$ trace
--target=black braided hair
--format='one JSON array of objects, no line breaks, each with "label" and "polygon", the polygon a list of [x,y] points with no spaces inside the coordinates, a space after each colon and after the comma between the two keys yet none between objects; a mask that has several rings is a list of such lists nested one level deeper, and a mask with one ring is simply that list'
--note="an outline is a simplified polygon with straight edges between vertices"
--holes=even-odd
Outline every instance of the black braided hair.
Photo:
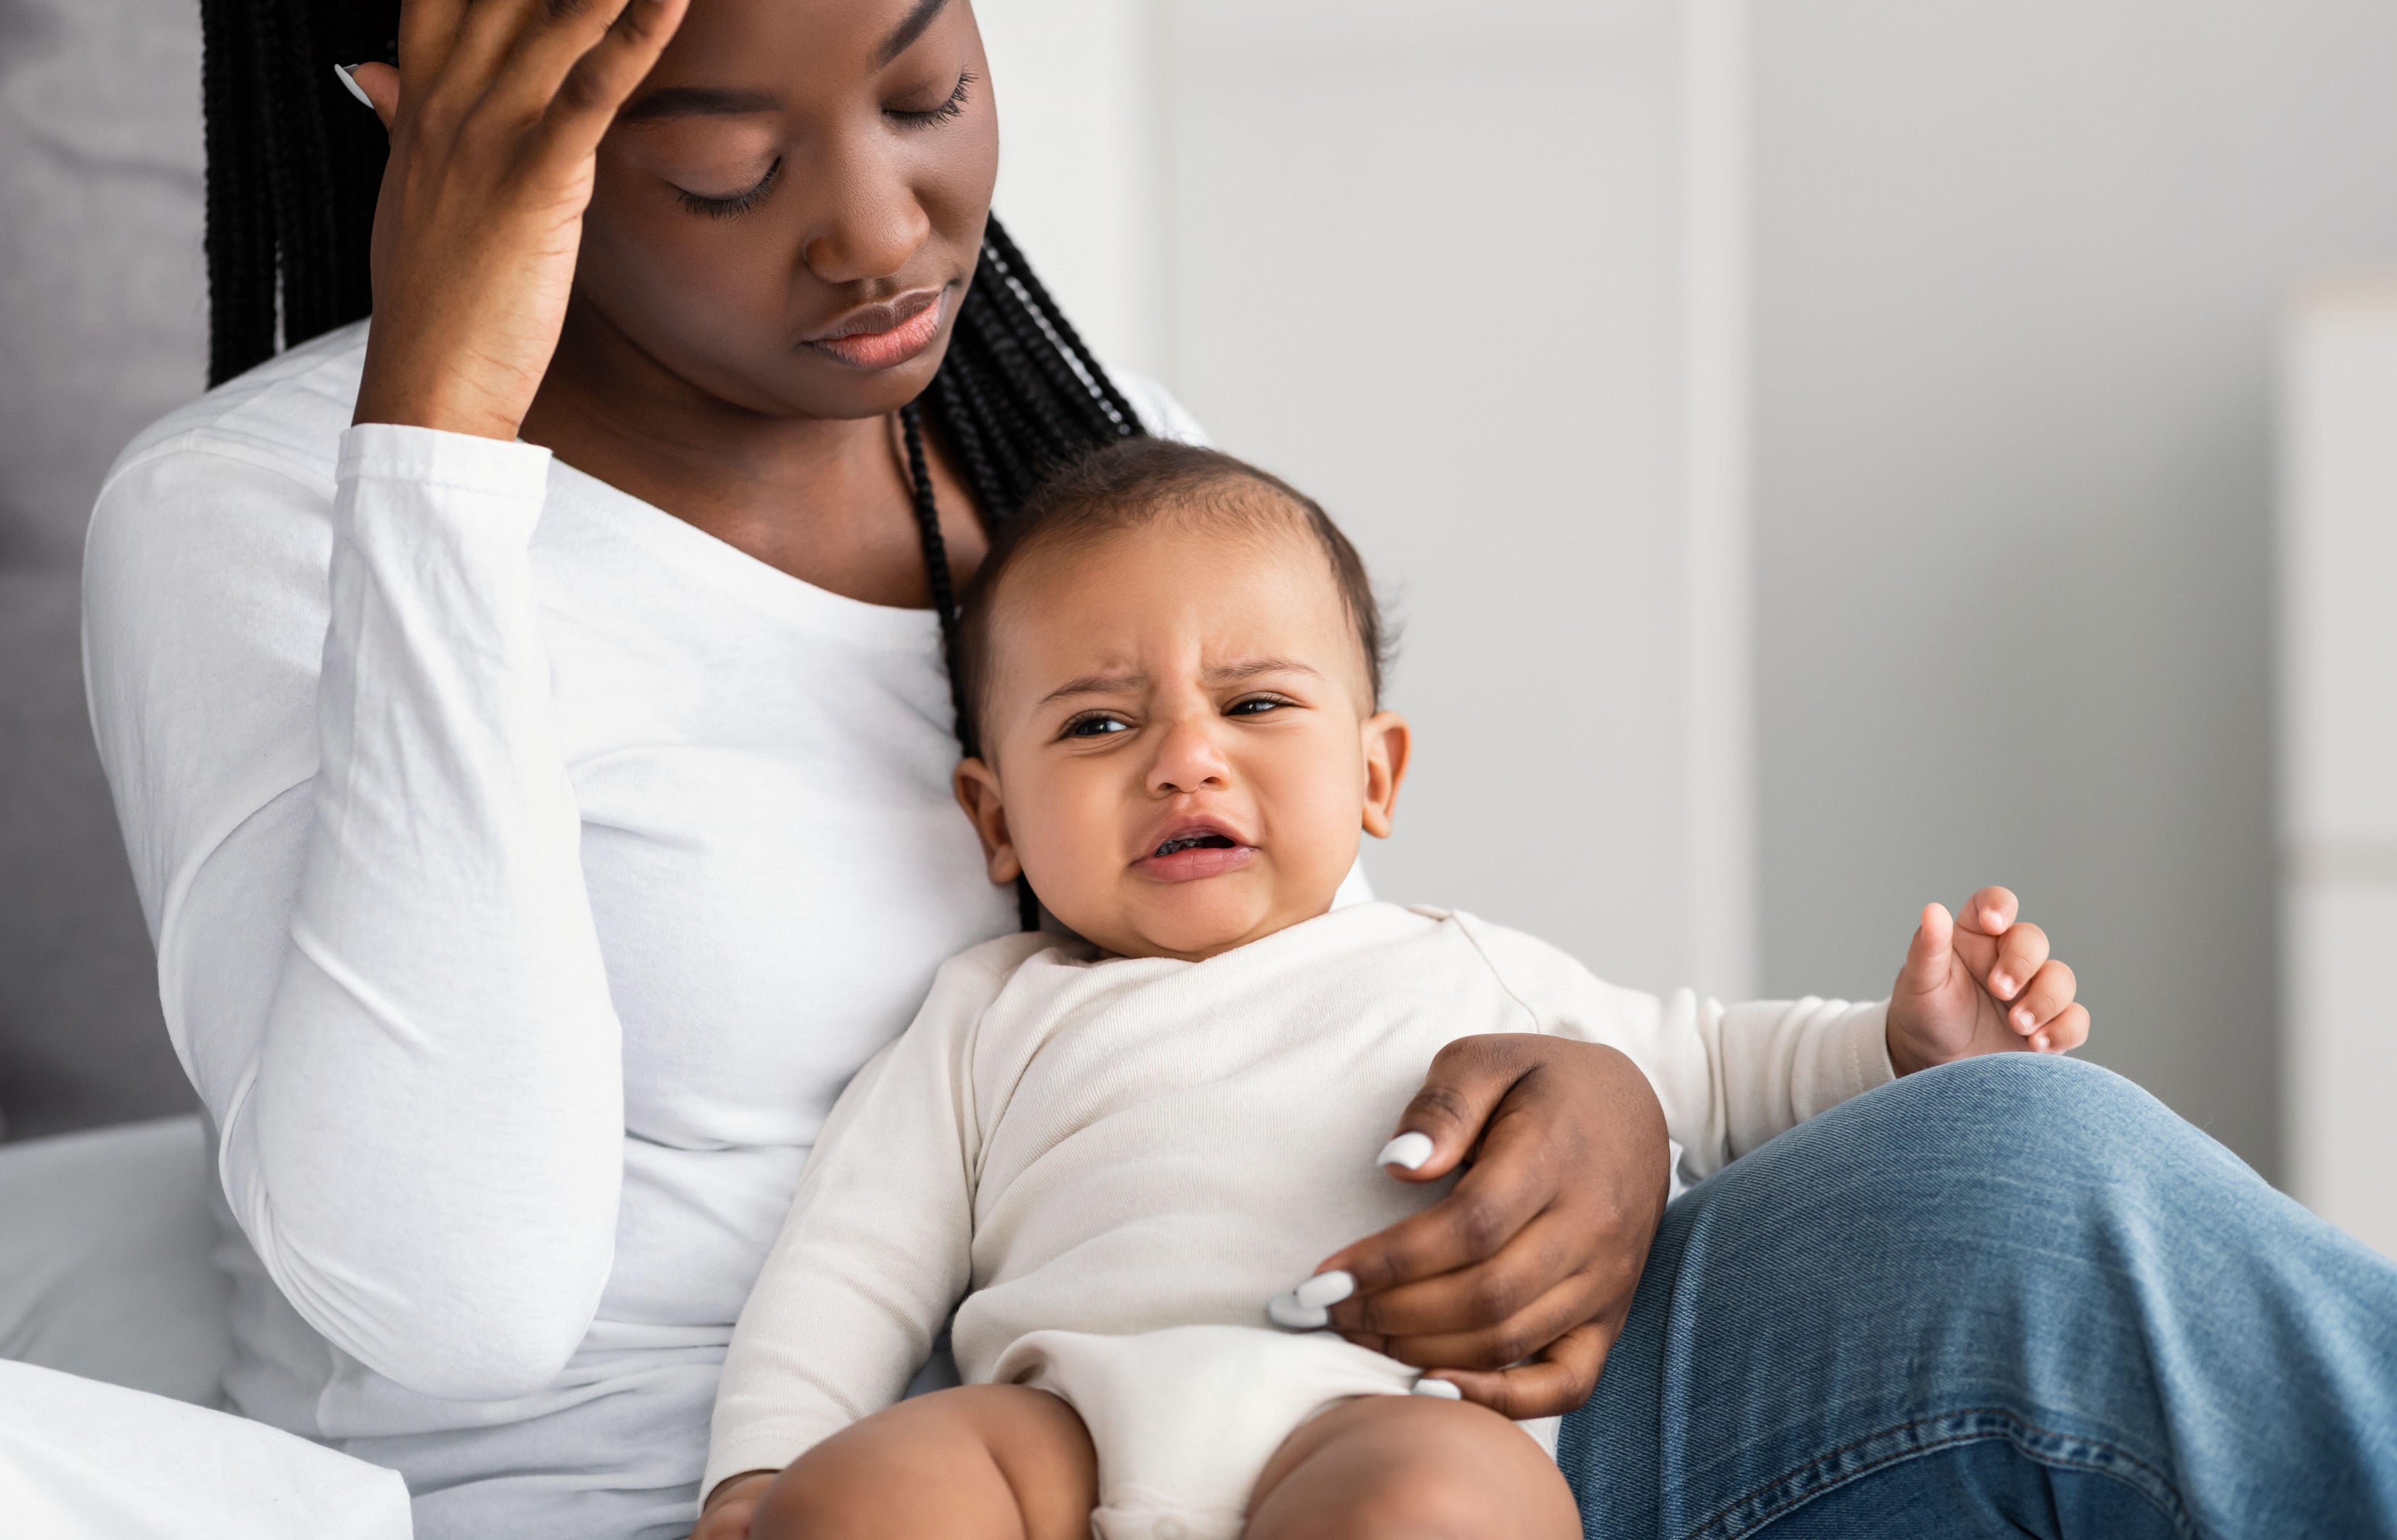
[{"label": "black braided hair", "polygon": [[[221,383],[290,346],[368,315],[371,306],[368,251],[388,144],[381,126],[335,79],[334,65],[396,58],[398,0],[201,0],[208,172],[206,252],[210,282],[210,383]],[[900,412],[915,516],[942,633],[954,652],[956,598],[925,449],[926,423],[952,454],[987,530],[997,532],[1049,475],[1096,449],[1145,432],[1127,399],[1096,362],[995,216],[985,228],[977,275],[957,313],[949,351],[927,392]],[[1027,930],[1038,923],[1038,904],[1020,882],[1020,905]]]}]

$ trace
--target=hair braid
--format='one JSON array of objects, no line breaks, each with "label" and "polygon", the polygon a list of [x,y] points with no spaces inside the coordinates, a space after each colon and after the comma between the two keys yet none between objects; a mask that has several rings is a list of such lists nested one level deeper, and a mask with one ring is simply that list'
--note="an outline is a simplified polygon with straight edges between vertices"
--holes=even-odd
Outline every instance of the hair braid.
[{"label": "hair braid", "polygon": [[[223,382],[292,345],[367,315],[371,303],[368,261],[375,205],[387,156],[387,140],[372,115],[356,107],[331,74],[333,66],[395,58],[398,0],[201,0],[208,170],[206,249],[210,281],[210,382]],[[939,525],[924,438],[928,427],[954,455],[987,529],[998,529],[1051,475],[1089,452],[1144,432],[1136,412],[1062,314],[998,220],[988,220],[978,275],[959,308],[948,353],[930,389],[902,414],[912,500],[936,607],[952,625],[957,599]],[[1024,923],[1037,924],[1038,905],[1023,889]]]}]

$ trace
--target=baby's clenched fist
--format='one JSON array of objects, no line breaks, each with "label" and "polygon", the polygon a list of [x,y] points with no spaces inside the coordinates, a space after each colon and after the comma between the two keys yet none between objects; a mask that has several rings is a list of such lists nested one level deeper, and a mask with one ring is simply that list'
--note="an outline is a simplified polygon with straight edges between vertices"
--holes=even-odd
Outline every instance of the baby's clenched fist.
[{"label": "baby's clenched fist", "polygon": [[1893,1064],[1900,1075],[1969,1056],[2020,1050],[2061,1054],[2085,1043],[2090,1028],[2089,1012],[2075,1001],[2076,979],[2071,968],[2050,956],[2047,936],[2038,926],[2017,920],[2018,900],[2008,889],[1989,886],[1974,894],[1956,917],[1937,903],[1926,906],[1894,988],[1888,1010],[1887,1041]]}]

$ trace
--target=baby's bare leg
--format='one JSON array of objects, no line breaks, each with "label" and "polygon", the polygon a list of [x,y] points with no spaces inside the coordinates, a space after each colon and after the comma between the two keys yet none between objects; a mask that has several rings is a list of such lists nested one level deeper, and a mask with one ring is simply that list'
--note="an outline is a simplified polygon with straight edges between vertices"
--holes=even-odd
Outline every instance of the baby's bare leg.
[{"label": "baby's bare leg", "polygon": [[808,1452],[777,1478],[757,1509],[751,1540],[1085,1540],[1096,1497],[1094,1453],[1079,1417],[1065,1401],[1047,1392],[1017,1386],[973,1386],[949,1389],[904,1401],[867,1418]]},{"label": "baby's bare leg", "polygon": [[1263,1473],[1252,1500],[1244,1540],[1579,1540],[1582,1532],[1576,1505],[1561,1474],[1532,1438],[1493,1412],[1467,1403],[1409,1396],[1361,1397],[1327,1410],[1292,1433]]}]

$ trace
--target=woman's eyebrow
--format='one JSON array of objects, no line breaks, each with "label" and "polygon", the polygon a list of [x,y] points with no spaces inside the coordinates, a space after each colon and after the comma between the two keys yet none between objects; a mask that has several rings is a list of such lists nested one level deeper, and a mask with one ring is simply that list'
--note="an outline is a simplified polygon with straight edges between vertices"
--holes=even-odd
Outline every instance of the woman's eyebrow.
[{"label": "woman's eyebrow", "polygon": [[946,7],[949,0],[919,0],[907,16],[876,51],[876,68],[888,65],[916,42]]},{"label": "woman's eyebrow", "polygon": [[666,87],[651,92],[624,108],[617,115],[618,122],[636,122],[698,115],[736,115],[777,112],[783,107],[779,98],[765,91],[703,87]]}]

